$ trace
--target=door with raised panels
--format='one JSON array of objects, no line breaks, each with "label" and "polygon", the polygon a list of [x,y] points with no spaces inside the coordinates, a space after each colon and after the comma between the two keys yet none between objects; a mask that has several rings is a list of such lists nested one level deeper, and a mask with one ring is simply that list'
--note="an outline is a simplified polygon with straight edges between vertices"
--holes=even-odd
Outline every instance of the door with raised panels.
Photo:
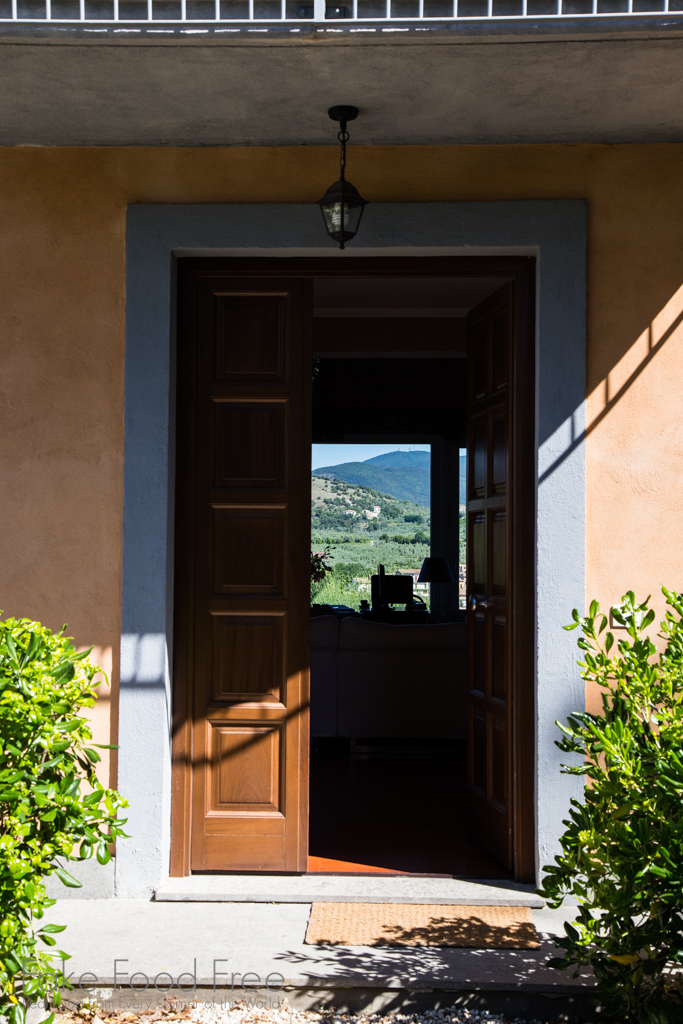
[{"label": "door with raised panels", "polygon": [[533,729],[528,726],[533,714],[533,533],[534,511],[533,457],[533,364],[528,338],[519,338],[520,318],[516,291],[520,279],[510,281],[468,314],[468,377],[467,584],[468,651],[468,782],[470,794],[471,829],[481,845],[519,879],[533,878],[533,836],[529,812],[533,774]]},{"label": "door with raised panels", "polygon": [[178,350],[175,684],[182,706],[176,708],[175,761],[174,829],[190,834],[190,851],[175,843],[175,872],[236,870],[305,871],[307,854],[308,740],[308,591],[310,475],[310,335],[312,282],[303,279],[231,277],[199,260],[180,261],[179,290],[181,297]]},{"label": "door with raised panels", "polygon": [[526,257],[408,259],[179,259],[177,368],[173,762],[171,876],[198,871],[305,871],[307,866],[308,785],[310,477],[312,292],[314,279],[347,275],[370,277],[487,276],[511,282],[472,312],[469,319],[468,484],[468,720],[470,823],[479,841],[522,881],[534,879],[534,717],[533,694],[535,462],[533,291],[534,261]]}]

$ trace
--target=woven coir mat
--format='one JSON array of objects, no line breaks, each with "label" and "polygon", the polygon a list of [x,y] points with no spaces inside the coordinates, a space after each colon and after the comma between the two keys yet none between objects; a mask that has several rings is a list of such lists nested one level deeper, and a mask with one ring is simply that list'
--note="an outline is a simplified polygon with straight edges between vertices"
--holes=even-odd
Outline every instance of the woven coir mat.
[{"label": "woven coir mat", "polygon": [[490,906],[464,906],[408,904],[313,903],[305,940],[309,944],[380,946],[388,945],[413,946],[445,946],[479,948],[508,948],[537,949],[540,945],[530,909],[526,907]]}]

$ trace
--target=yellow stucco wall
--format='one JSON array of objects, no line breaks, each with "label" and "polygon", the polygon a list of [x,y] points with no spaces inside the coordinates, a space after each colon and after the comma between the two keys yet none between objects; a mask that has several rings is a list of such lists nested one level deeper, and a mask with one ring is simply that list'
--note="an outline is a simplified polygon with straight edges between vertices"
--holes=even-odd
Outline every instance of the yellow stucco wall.
[{"label": "yellow stucco wall", "polygon": [[[0,342],[2,349],[0,436],[2,607],[6,613],[34,617],[57,629],[66,621],[79,646],[95,644],[103,667],[113,662],[114,696],[97,710],[97,732],[104,740],[115,703],[120,606],[122,503],[125,208],[130,203],[313,202],[334,177],[337,156],[333,147],[268,149],[63,149],[21,148],[0,150]],[[683,146],[563,146],[354,148],[350,156],[351,177],[370,201],[445,201],[585,198],[588,202],[588,292],[587,595],[609,604],[631,586],[640,596],[656,590],[661,582],[683,588],[680,509],[683,504],[683,421],[681,395],[683,284]]]}]

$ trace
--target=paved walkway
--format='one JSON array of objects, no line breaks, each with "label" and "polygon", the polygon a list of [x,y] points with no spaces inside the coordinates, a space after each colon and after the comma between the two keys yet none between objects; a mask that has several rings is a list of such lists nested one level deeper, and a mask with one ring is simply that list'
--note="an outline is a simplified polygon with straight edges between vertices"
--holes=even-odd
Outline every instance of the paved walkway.
[{"label": "paved walkway", "polygon": [[[436,1004],[451,1005],[462,993],[551,993],[563,999],[587,981],[572,982],[568,974],[548,969],[544,964],[554,950],[553,935],[562,932],[564,920],[575,916],[574,907],[564,910],[534,909],[532,913],[543,942],[541,950],[480,950],[441,948],[316,947],[303,944],[311,905],[304,903],[153,902],[133,900],[65,900],[59,901],[49,914],[50,920],[69,926],[59,937],[59,946],[72,956],[64,970],[83,990],[91,987],[104,999],[110,999],[116,981],[118,999],[157,1000],[165,989],[173,982],[173,991],[196,984],[198,999],[226,998],[232,1000],[250,993],[277,994],[282,988],[292,1004],[301,1006],[338,1005],[400,1005],[400,993],[442,994]],[[71,999],[83,998],[86,993],[76,991]]]}]

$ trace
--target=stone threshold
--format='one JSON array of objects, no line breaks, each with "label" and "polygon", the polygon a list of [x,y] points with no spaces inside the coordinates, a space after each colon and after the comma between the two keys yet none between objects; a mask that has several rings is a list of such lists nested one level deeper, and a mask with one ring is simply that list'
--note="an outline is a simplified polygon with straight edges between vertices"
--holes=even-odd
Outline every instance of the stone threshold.
[{"label": "stone threshold", "polygon": [[485,906],[523,906],[542,909],[544,901],[535,894],[533,886],[504,880],[466,879],[408,876],[288,875],[224,874],[196,874],[182,878],[170,878],[155,891],[154,899],[158,902],[218,902],[283,903],[344,902],[409,903]]}]

